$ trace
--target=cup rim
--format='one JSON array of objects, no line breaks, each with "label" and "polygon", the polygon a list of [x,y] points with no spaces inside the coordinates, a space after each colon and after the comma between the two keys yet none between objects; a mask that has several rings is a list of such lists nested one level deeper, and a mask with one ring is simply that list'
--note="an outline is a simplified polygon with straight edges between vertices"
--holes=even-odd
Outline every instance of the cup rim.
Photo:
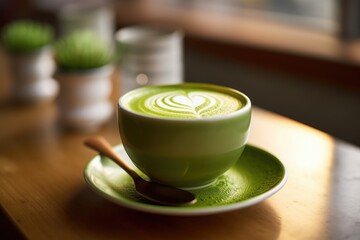
[{"label": "cup rim", "polygon": [[[214,84],[202,83],[188,82],[184,82],[186,83],[174,84],[152,85],[145,86],[135,89],[128,92],[121,96],[118,100],[117,104],[119,109],[124,111],[129,114],[146,119],[152,119],[158,121],[190,123],[193,122],[209,122],[230,119],[239,116],[243,115],[251,111],[251,100],[247,95],[240,91],[233,88],[228,87]],[[233,112],[223,115],[216,116],[212,117],[197,119],[174,118],[168,117],[151,116],[135,112],[127,108],[123,105],[122,100],[128,95],[143,88],[150,88],[162,86],[163,87],[179,86],[181,85],[194,86],[198,86],[213,89],[219,90],[232,93],[232,94],[240,96],[245,99],[245,104],[239,109]]]},{"label": "cup rim", "polygon": [[[115,36],[116,41],[124,44],[133,45],[137,45],[139,44],[144,46],[153,44],[154,40],[159,41],[165,41],[169,40],[175,36],[183,37],[184,33],[181,29],[174,27],[164,25],[142,24],[132,25],[120,29],[116,31]],[[147,35],[146,32],[150,32],[151,30],[154,34]],[[138,35],[135,37],[129,37],[129,35]]]}]

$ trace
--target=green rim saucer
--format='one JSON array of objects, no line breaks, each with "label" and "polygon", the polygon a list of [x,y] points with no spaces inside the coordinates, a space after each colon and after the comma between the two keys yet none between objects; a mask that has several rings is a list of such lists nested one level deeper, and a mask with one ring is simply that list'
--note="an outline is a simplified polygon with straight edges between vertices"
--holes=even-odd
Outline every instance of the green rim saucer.
[{"label": "green rim saucer", "polygon": [[[132,179],[118,166],[113,162],[105,157],[96,156],[88,163],[84,170],[85,179],[88,185],[97,193],[115,203],[128,208],[140,211],[166,215],[188,215],[190,216],[211,214],[229,211],[250,206],[263,201],[277,192],[283,187],[287,179],[287,174],[284,165],[273,155],[259,148],[250,145],[246,145],[245,150],[235,165],[223,175],[217,179],[215,183],[208,187],[190,191],[197,196],[197,202],[189,206],[167,206],[157,205],[144,199],[136,193]],[[114,147],[114,150],[126,161],[133,166],[122,144]]]}]

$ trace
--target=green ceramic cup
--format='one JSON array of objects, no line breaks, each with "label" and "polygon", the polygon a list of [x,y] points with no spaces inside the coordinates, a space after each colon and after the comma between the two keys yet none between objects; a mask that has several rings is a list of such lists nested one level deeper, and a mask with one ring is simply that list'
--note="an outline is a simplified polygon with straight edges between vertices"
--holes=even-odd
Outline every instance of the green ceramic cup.
[{"label": "green ceramic cup", "polygon": [[[247,141],[251,116],[251,102],[245,94],[233,89],[215,85],[195,83],[183,83],[185,84],[148,86],[131,91],[121,97],[118,103],[118,121],[120,134],[125,150],[135,165],[152,180],[177,187],[190,189],[208,186],[235,164],[242,153]],[[163,112],[163,104],[168,104],[164,107],[169,109],[169,114]],[[222,106],[230,105],[223,111]],[[146,110],[151,107],[151,111]]]}]

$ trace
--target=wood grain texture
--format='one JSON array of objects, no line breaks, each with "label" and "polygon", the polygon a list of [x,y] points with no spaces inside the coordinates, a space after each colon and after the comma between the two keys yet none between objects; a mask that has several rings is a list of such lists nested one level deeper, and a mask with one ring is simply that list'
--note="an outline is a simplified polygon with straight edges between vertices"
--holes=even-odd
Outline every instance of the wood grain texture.
[{"label": "wood grain texture", "polygon": [[[103,135],[112,145],[120,144],[120,140],[115,116],[96,133],[82,133],[68,132],[58,124],[56,104],[52,103],[35,106],[17,106],[5,101],[0,108],[0,203],[4,212],[14,224],[17,230],[28,239],[223,239],[355,239],[359,236],[360,168],[360,148],[336,140],[328,135],[299,123],[261,109],[254,107],[250,138],[250,143],[263,148],[280,158],[288,169],[289,181],[281,191],[264,202],[245,209],[215,215],[194,217],[177,217],[148,214],[126,209],[107,201],[90,190],[85,183],[83,176],[84,167],[95,154],[83,145],[84,139],[95,134]],[[114,92],[112,96],[115,108],[119,87],[116,75],[114,75]]]}]

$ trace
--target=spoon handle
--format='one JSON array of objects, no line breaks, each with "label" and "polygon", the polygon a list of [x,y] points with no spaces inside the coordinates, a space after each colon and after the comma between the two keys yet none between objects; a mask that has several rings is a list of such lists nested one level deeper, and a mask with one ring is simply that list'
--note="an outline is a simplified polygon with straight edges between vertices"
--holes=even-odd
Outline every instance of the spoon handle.
[{"label": "spoon handle", "polygon": [[123,160],[122,160],[112,148],[112,146],[102,137],[93,137],[86,139],[84,142],[85,145],[98,152],[102,155],[107,157],[111,159],[116,163],[131,176],[134,180],[141,177]]}]

